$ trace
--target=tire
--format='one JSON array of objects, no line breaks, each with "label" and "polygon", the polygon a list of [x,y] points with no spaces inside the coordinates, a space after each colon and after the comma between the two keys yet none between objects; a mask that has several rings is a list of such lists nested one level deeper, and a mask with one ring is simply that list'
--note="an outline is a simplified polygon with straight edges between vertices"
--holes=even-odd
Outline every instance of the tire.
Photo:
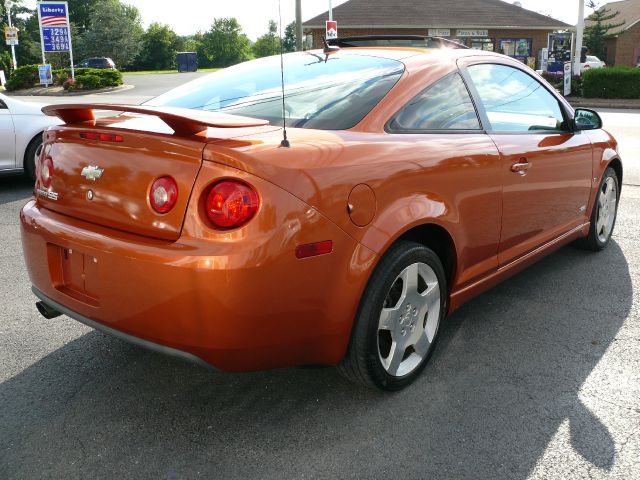
[{"label": "tire", "polygon": [[609,166],[605,171],[597,193],[597,197],[590,217],[590,228],[587,236],[577,241],[576,245],[582,249],[594,251],[600,251],[606,248],[610,242],[617,218],[617,214],[620,192],[619,180],[614,169]]},{"label": "tire", "polygon": [[419,243],[402,241],[393,245],[380,261],[367,285],[359,306],[347,352],[338,369],[348,379],[366,386],[390,391],[402,389],[413,382],[425,366],[433,353],[438,336],[439,326],[445,314],[447,305],[447,290],[445,273],[441,261],[433,251]]},{"label": "tire", "polygon": [[23,167],[26,175],[35,183],[36,177],[36,159],[39,154],[39,150],[43,142],[42,134],[38,134],[34,139],[32,139],[27,148],[25,154]]}]

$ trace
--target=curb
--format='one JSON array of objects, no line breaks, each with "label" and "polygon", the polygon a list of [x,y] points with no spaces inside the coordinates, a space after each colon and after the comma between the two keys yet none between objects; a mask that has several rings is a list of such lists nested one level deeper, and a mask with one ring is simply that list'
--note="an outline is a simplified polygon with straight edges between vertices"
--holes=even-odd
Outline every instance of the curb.
[{"label": "curb", "polygon": [[36,89],[16,90],[11,92],[7,91],[3,94],[10,96],[45,96],[49,97],[54,96],[60,97],[75,96],[83,96],[104,93],[110,93],[128,90],[135,88],[133,85],[122,85],[122,86],[84,91],[78,91],[70,92],[62,90],[59,90],[55,87],[48,88],[44,87],[34,88]]},{"label": "curb", "polygon": [[640,99],[603,99],[575,97],[576,98],[568,97],[567,99],[572,106],[575,107],[594,108],[625,109],[635,109],[640,110]]}]

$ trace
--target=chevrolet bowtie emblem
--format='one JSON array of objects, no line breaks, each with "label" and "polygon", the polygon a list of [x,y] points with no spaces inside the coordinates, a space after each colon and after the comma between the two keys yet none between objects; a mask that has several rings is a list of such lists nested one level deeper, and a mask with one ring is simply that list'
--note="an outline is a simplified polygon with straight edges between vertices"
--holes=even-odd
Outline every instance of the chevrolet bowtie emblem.
[{"label": "chevrolet bowtie emblem", "polygon": [[83,167],[81,174],[85,178],[90,181],[95,181],[101,177],[104,171],[105,170],[97,166],[90,166]]}]

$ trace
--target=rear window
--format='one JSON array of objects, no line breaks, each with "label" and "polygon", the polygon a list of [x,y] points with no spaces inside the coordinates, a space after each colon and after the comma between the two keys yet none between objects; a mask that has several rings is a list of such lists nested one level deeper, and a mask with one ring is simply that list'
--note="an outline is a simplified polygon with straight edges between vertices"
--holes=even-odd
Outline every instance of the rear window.
[{"label": "rear window", "polygon": [[[404,66],[400,61],[363,55],[345,55],[335,53],[328,56],[314,51],[284,55],[285,106],[287,125],[293,127],[332,130],[348,129],[359,123],[392,88],[404,72]],[[150,101],[146,105],[179,107],[229,113],[268,120],[272,125],[282,125],[282,101],[280,57],[276,56],[248,62],[216,72],[181,86]]]}]

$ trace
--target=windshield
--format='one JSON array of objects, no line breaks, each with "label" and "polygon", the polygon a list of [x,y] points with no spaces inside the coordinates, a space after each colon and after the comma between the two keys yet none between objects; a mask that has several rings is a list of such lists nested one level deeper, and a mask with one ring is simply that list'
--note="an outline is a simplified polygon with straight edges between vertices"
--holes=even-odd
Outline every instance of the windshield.
[{"label": "windshield", "polygon": [[[326,56],[320,52],[306,52],[284,55],[285,106],[287,125],[293,127],[338,130],[351,128],[361,121],[395,84],[404,72],[404,66],[400,61],[363,55],[343,55],[336,53]],[[268,120],[272,125],[282,125],[282,95],[280,57],[276,56],[248,62],[216,72],[176,88],[148,102],[147,105],[179,107],[229,113]]]}]

